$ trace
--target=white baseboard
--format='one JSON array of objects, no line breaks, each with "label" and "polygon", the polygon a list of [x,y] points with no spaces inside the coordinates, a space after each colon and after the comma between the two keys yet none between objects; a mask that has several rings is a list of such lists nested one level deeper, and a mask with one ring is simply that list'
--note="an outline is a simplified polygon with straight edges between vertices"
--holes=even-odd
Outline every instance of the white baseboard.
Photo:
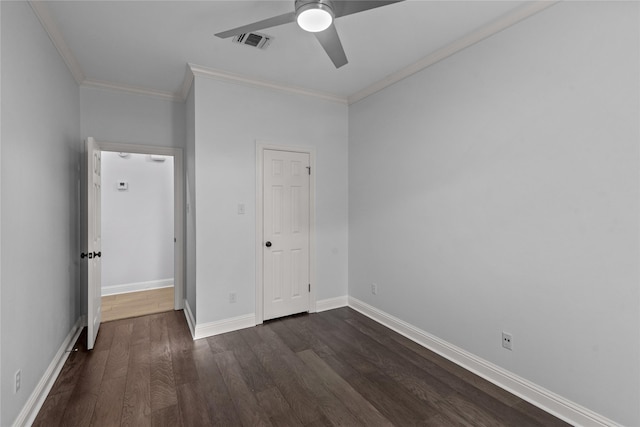
[{"label": "white baseboard", "polygon": [[193,315],[192,311],[188,302],[185,298],[184,303],[184,309],[185,317],[187,321],[192,336],[195,340],[195,319]]},{"label": "white baseboard", "polygon": [[580,405],[562,397],[544,388],[439,338],[428,333],[404,321],[352,297],[348,297],[348,306],[382,324],[468,370],[555,416],[573,425],[588,427],[621,427],[617,423]]},{"label": "white baseboard", "polygon": [[[199,339],[255,326],[256,324],[255,313],[203,324],[197,324],[188,303],[185,299],[185,316],[194,339]],[[348,299],[346,295],[343,296],[317,301],[316,306],[316,311],[319,312],[347,306]]]},{"label": "white baseboard", "polygon": [[201,324],[195,324],[195,328],[194,339],[199,339],[234,331],[255,326],[256,324],[255,317],[255,313],[249,314],[223,320]]},{"label": "white baseboard", "polygon": [[14,427],[31,426],[35,419],[51,389],[63,367],[69,355],[69,351],[78,338],[86,322],[86,316],[81,316],[77,321],[65,338],[56,354],[32,393],[17,417],[13,424]]},{"label": "white baseboard", "polygon": [[142,282],[131,283],[107,286],[103,286],[101,294],[102,296],[126,293],[135,292],[146,290],[156,289],[174,286],[174,277],[165,279]]},{"label": "white baseboard", "polygon": [[348,306],[348,295],[337,297],[316,301],[316,312],[320,312],[338,308]]}]

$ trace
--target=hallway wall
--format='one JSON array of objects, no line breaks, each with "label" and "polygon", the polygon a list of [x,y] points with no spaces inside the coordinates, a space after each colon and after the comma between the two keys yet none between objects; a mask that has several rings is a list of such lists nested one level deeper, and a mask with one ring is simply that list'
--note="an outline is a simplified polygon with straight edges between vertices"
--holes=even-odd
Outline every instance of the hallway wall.
[{"label": "hallway wall", "polygon": [[[173,286],[174,266],[174,206],[173,157],[168,157],[162,162],[152,160],[149,155],[139,154],[128,154],[125,158],[114,152],[102,152],[102,289],[103,295],[168,286]],[[120,190],[116,184],[121,181],[127,182],[127,190]]]}]

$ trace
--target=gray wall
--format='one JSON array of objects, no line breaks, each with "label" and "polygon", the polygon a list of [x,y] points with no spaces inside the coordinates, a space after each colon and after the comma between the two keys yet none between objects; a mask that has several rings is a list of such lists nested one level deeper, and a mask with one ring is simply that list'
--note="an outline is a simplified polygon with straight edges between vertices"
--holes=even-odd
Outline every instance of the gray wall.
[{"label": "gray wall", "polygon": [[[2,324],[2,300],[1,296],[2,292],[2,256],[1,243],[0,246],[0,334],[1,336]],[[2,106],[0,101],[0,190],[1,190],[2,176],[2,158],[1,154],[2,150]],[[1,25],[2,21],[2,8],[0,5],[0,76],[2,72],[2,57],[1,53],[2,37]],[[2,240],[1,238],[2,234],[2,202],[1,191],[0,193],[0,243]],[[3,378],[1,370],[2,364],[2,341],[0,338],[0,383],[2,383]],[[0,422],[2,422],[2,387],[0,387]],[[2,87],[2,78],[0,78],[0,100],[2,99],[1,89]]]},{"label": "gray wall", "polygon": [[[317,300],[347,295],[347,106],[313,98],[197,77],[195,81],[195,155],[197,253],[197,324],[255,313],[255,255],[256,139],[274,144],[312,146],[317,148],[316,186],[317,270]],[[237,303],[230,304],[227,297],[230,292],[237,292]],[[246,214],[237,215],[238,203],[245,204]]]},{"label": "gray wall", "polygon": [[[174,184],[173,157],[161,162],[152,160],[149,155],[133,154],[123,157],[114,152],[102,152],[102,159],[102,282],[103,292],[116,293],[123,288],[118,285],[128,285],[128,288],[140,290],[156,286],[167,286],[163,282],[173,283],[174,271]],[[122,180],[128,183],[128,190],[119,190],[116,183]]]},{"label": "gray wall", "polygon": [[184,104],[157,98],[98,88],[82,87],[80,91],[81,107],[81,129],[83,138],[92,137],[99,141],[104,141],[141,144],[148,145],[180,148],[184,146],[185,132],[185,117]]},{"label": "gray wall", "polygon": [[[349,294],[546,388],[625,425],[639,425],[640,377],[638,240],[639,196],[639,63],[638,2],[564,2],[349,107]],[[513,352],[500,348],[502,330],[513,333]],[[378,296],[370,293],[371,282],[379,283]]]},{"label": "gray wall", "polygon": [[[11,425],[50,363],[79,316],[78,285],[79,242],[78,238],[79,186],[78,169],[81,145],[80,132],[79,89],[27,2],[1,2],[2,60],[2,156],[1,160],[2,238],[1,280],[2,284],[1,334],[2,338],[2,413],[0,425]],[[18,368],[22,370],[22,386],[17,395],[13,391],[13,377]]]},{"label": "gray wall", "polygon": [[186,212],[186,281],[185,297],[193,316],[197,316],[196,311],[196,230],[196,208],[195,191],[196,187],[195,174],[195,121],[194,84],[192,87],[185,103],[186,125],[185,158],[186,168],[186,183],[185,200],[187,205]]}]

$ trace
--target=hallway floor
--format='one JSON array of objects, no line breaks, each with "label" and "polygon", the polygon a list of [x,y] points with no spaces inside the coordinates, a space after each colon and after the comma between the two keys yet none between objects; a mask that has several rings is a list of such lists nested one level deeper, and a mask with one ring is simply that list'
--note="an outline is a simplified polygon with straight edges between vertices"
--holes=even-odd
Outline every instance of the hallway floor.
[{"label": "hallway floor", "polygon": [[136,292],[102,296],[102,322],[135,317],[169,311],[174,309],[174,286]]}]

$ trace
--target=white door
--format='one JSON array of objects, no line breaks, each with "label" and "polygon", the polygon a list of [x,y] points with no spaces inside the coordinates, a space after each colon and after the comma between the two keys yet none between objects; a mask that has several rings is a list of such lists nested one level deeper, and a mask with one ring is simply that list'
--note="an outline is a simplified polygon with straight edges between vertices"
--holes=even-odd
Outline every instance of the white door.
[{"label": "white door", "polygon": [[309,263],[310,227],[310,155],[305,153],[271,150],[264,150],[263,165],[263,306],[264,320],[309,311],[310,275]]},{"label": "white door", "polygon": [[101,153],[94,139],[89,137],[86,142],[87,164],[87,253],[83,254],[88,260],[87,276],[88,290],[88,310],[87,317],[88,321],[87,348],[93,349],[101,321],[101,195]]}]

